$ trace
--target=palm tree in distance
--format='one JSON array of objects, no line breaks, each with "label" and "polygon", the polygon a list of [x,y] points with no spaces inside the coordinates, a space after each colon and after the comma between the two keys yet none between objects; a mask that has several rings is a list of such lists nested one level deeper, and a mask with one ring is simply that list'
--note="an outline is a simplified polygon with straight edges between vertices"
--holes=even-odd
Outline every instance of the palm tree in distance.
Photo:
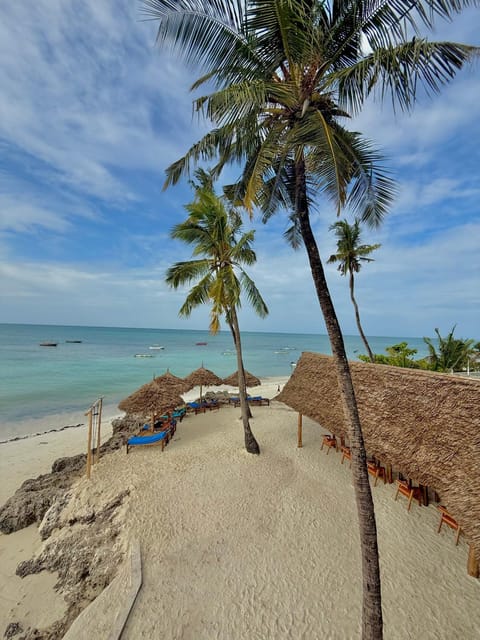
[{"label": "palm tree in distance", "polygon": [[467,366],[468,362],[468,358],[472,356],[474,352],[474,339],[465,340],[454,337],[455,325],[447,335],[446,337],[442,337],[438,328],[434,328],[438,341],[438,347],[436,348],[431,339],[426,337],[423,338],[428,347],[431,370],[443,372],[452,372],[456,369],[461,369]]},{"label": "palm tree in distance", "polygon": [[243,265],[253,265],[256,261],[256,255],[252,248],[254,230],[242,234],[242,219],[235,208],[226,206],[225,200],[215,194],[211,175],[200,168],[195,173],[198,183],[191,182],[195,192],[194,201],[185,207],[189,215],[185,221],[176,225],[171,232],[171,236],[193,246],[193,254],[197,259],[176,263],[167,270],[166,282],[175,289],[187,283],[196,282],[190,290],[179,312],[181,316],[189,316],[194,308],[203,304],[211,303],[210,331],[214,334],[220,329],[220,318],[224,316],[231,330],[236,351],[239,381],[239,393],[246,449],[250,453],[259,454],[260,450],[249,423],[250,414],[247,398],[240,332],[237,311],[241,305],[240,295],[243,290],[249,302],[259,317],[266,317],[268,309],[255,284],[245,272]]},{"label": "palm tree in distance", "polygon": [[310,220],[311,209],[321,196],[338,213],[346,206],[366,224],[378,225],[387,211],[395,188],[381,165],[381,156],[366,139],[342,126],[345,119],[359,112],[368,96],[378,87],[381,97],[390,94],[395,105],[408,110],[413,106],[418,86],[435,93],[478,51],[473,47],[448,42],[434,43],[410,35],[418,32],[418,23],[432,28],[436,16],[447,18],[474,3],[467,0],[368,1],[258,0],[217,0],[208,3],[201,0],[143,0],[149,15],[159,20],[157,43],[171,45],[182,58],[204,74],[193,86],[194,90],[207,83],[213,92],[194,100],[194,108],[208,116],[214,127],[167,170],[166,186],[176,183],[195,163],[217,159],[213,175],[218,176],[225,165],[231,163],[242,166],[241,177],[229,192],[250,210],[259,205],[265,222],[280,209],[288,210],[293,225],[290,240],[302,242],[306,250],[316,291],[332,347],[352,452],[352,468],[362,548],[363,593],[362,638],[382,639],[383,627],[376,527],[359,414],[343,339]]},{"label": "palm tree in distance", "polygon": [[356,218],[353,225],[350,225],[347,220],[338,221],[330,226],[330,230],[333,230],[337,239],[337,253],[331,255],[327,262],[331,264],[339,263],[338,270],[342,276],[349,275],[349,284],[350,296],[354,309],[357,326],[371,362],[375,362],[375,359],[361,325],[360,316],[357,302],[354,293],[354,274],[359,272],[363,262],[370,262],[374,260],[368,257],[372,252],[380,247],[380,244],[368,245],[360,245],[361,233],[360,220]]}]

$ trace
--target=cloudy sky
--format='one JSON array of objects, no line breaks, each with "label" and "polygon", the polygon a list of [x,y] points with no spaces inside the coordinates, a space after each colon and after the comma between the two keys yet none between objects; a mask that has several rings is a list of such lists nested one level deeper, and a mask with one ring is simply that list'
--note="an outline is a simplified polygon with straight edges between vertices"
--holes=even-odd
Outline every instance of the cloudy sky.
[{"label": "cloudy sky", "polygon": [[[169,229],[186,216],[183,207],[192,197],[186,184],[162,192],[165,168],[201,136],[207,125],[192,119],[190,84],[195,75],[166,52],[155,49],[155,24],[143,21],[138,0],[40,0],[0,4],[0,322],[179,328],[206,328],[207,309],[196,311],[188,321],[177,317],[185,292],[171,292],[164,283],[165,269],[176,260],[189,258],[189,249],[169,239]],[[479,62],[466,69],[438,96],[420,101],[412,115],[394,115],[388,107],[369,105],[354,126],[381,146],[400,185],[400,195],[380,231],[365,233],[364,242],[383,244],[374,262],[365,266],[357,279],[357,295],[367,335],[402,336],[433,335],[435,326],[444,334],[456,323],[458,336],[480,338],[480,213],[480,168]],[[271,310],[267,320],[258,319],[244,306],[240,323],[244,330],[325,333],[304,251],[293,252],[282,240],[286,222],[280,215],[265,226],[255,219],[257,264],[250,272]],[[346,280],[330,265],[326,272],[344,333],[357,333]],[[442,23],[433,37],[478,44],[478,9],[465,12],[450,24]],[[326,259],[336,247],[328,227],[334,220],[328,206],[320,205],[315,223],[321,253]]]}]

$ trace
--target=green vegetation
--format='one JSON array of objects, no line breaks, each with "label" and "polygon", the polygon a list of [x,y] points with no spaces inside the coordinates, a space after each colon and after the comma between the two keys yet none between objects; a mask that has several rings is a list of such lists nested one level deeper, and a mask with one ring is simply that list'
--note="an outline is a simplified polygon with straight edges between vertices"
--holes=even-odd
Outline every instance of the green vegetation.
[{"label": "green vegetation", "polygon": [[215,194],[211,174],[200,169],[195,172],[198,183],[192,182],[195,193],[194,201],[185,207],[189,215],[187,219],[173,228],[170,236],[193,246],[193,256],[200,256],[194,260],[178,262],[167,270],[166,282],[175,289],[187,283],[196,282],[190,290],[179,312],[181,316],[189,316],[194,308],[200,305],[211,303],[210,332],[217,333],[220,327],[220,318],[224,316],[231,330],[236,350],[239,375],[239,392],[245,439],[245,446],[248,452],[257,454],[261,452],[249,424],[250,411],[248,406],[240,334],[237,311],[241,306],[241,295],[243,291],[254,310],[262,318],[268,314],[267,307],[254,283],[245,272],[243,265],[251,266],[257,261],[252,246],[255,231],[242,233],[242,220],[237,210],[227,206],[227,202]]},{"label": "green vegetation", "polygon": [[359,272],[363,262],[370,262],[374,260],[368,257],[372,252],[380,247],[380,244],[368,245],[364,245],[360,244],[361,235],[360,220],[356,218],[353,225],[350,225],[347,220],[338,221],[329,227],[334,231],[337,239],[337,253],[330,256],[327,263],[339,263],[338,270],[342,276],[349,275],[349,281],[350,297],[354,308],[356,321],[359,333],[366,348],[371,362],[375,362],[374,356],[365,335],[361,324],[358,306],[354,293],[354,274]]},{"label": "green vegetation", "polygon": [[[412,357],[417,353],[417,349],[410,349],[406,341],[386,348],[387,355],[383,354],[375,354],[374,362],[378,364],[443,372],[466,371],[480,371],[480,342],[475,343],[473,339],[460,339],[454,337],[455,325],[445,338],[440,335],[438,328],[436,330],[438,345],[434,344],[431,338],[423,337],[429,351],[429,356],[416,360]],[[359,359],[365,362],[370,362],[369,356],[359,354]]]}]

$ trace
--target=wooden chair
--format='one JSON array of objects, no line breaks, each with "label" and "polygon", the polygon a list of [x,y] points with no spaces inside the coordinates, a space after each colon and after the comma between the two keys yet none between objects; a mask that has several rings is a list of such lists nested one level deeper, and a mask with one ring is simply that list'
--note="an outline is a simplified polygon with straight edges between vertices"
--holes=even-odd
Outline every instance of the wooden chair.
[{"label": "wooden chair", "polygon": [[374,484],[375,487],[379,477],[383,479],[385,485],[386,483],[386,472],[384,467],[380,465],[373,461],[369,461],[371,462],[367,462],[367,468],[370,475],[374,476],[375,479]]},{"label": "wooden chair", "polygon": [[441,514],[440,522],[437,531],[438,534],[441,529],[443,523],[447,524],[451,528],[457,532],[455,540],[455,544],[458,545],[459,539],[461,532],[461,528],[457,522],[446,509],[442,504],[437,507]]},{"label": "wooden chair", "polygon": [[327,455],[328,455],[330,448],[334,448],[336,452],[337,448],[337,441],[335,437],[336,436],[324,435],[322,439],[322,443],[321,448],[322,450],[325,445],[327,448]]},{"label": "wooden chair", "polygon": [[350,447],[345,446],[341,446],[341,454],[342,452],[341,464],[343,464],[344,459],[348,459],[349,461],[349,465],[351,468],[351,452]]},{"label": "wooden chair", "polygon": [[407,510],[410,511],[411,504],[413,499],[415,499],[418,501],[419,505],[422,504],[423,499],[422,497],[422,493],[419,487],[411,487],[407,481],[400,480],[396,479],[397,486],[397,490],[395,494],[395,501],[397,498],[399,493],[407,497],[408,501],[408,506]]}]

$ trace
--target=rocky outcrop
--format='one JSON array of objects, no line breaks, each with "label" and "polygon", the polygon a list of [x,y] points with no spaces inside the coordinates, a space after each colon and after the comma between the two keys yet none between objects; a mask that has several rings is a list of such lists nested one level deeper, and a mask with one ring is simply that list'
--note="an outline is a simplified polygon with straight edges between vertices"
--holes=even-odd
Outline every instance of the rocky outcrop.
[{"label": "rocky outcrop", "polygon": [[[26,480],[15,493],[0,509],[0,532],[7,534],[12,533],[37,522],[41,522],[46,512],[55,502],[64,500],[66,494],[75,480],[85,472],[86,454],[80,454],[75,456],[59,458],[53,464],[51,473],[42,475],[34,479]],[[131,433],[138,430],[139,420],[130,416],[112,421],[113,436],[100,446],[100,457],[123,446]]]},{"label": "rocky outcrop", "polygon": [[61,501],[57,501],[46,513],[40,527],[40,533],[45,542],[36,556],[19,564],[16,571],[17,575],[22,577],[43,571],[55,572],[58,577],[55,589],[60,591],[68,606],[64,617],[45,629],[28,628],[25,632],[16,621],[7,626],[8,637],[20,640],[60,640],[79,613],[107,587],[115,576],[124,559],[128,542],[125,524],[127,509],[128,489],[115,495],[113,487],[105,488],[92,494],[92,485],[86,480],[81,480]]}]

